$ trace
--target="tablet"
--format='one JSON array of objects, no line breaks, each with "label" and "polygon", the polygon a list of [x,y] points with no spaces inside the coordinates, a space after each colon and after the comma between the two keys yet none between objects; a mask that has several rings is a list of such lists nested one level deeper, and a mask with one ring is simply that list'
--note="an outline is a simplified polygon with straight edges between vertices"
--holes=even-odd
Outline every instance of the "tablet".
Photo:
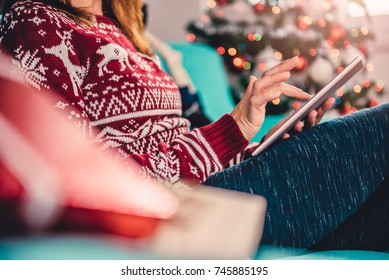
[{"label": "tablet", "polygon": [[363,69],[364,65],[361,57],[357,56],[354,60],[347,65],[344,69],[329,82],[316,94],[309,99],[305,105],[304,105],[298,110],[273,134],[259,145],[255,151],[251,154],[254,156],[258,155],[279,140],[284,134],[289,132],[297,123],[298,121],[302,120],[307,116],[310,111],[318,108],[331,96],[341,87],[357,73],[362,69]]}]

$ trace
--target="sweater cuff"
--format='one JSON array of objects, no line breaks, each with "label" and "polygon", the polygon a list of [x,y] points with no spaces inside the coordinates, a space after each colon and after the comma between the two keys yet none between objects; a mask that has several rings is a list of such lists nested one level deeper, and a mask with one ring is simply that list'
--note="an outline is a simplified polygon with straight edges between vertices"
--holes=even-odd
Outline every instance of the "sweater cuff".
[{"label": "sweater cuff", "polygon": [[239,153],[245,149],[249,142],[246,139],[241,132],[238,126],[230,114],[226,114],[220,118],[220,119],[213,123],[200,128],[199,129],[218,157],[222,165],[226,165],[229,161]]}]

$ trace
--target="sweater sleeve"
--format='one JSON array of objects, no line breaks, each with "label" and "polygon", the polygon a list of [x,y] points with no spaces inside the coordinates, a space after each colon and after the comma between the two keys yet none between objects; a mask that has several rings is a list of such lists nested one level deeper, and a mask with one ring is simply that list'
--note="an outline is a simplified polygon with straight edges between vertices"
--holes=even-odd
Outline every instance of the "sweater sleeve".
[{"label": "sweater sleeve", "polygon": [[[6,15],[0,29],[0,48],[10,53],[14,64],[22,73],[26,79],[26,83],[38,91],[59,93],[58,102],[52,105],[71,120],[84,135],[103,149],[114,152],[122,159],[132,158],[139,163],[143,172],[161,181],[175,183],[184,180],[193,183],[201,183],[210,175],[223,169],[231,159],[243,150],[248,144],[232,117],[226,114],[217,121],[201,128],[190,131],[188,122],[180,117],[181,110],[175,96],[179,96],[178,87],[170,85],[175,82],[165,74],[153,76],[153,64],[131,52],[131,46],[126,48],[129,57],[121,57],[125,42],[118,46],[111,42],[103,44],[111,27],[106,22],[103,37],[93,37],[93,29],[79,30],[60,15],[49,11],[50,7],[37,9],[37,2],[25,0]],[[165,86],[164,91],[154,84]],[[114,32],[114,40],[120,37]],[[106,53],[104,47],[112,52]],[[27,9],[26,5],[33,6]]]},{"label": "sweater sleeve", "polygon": [[200,183],[206,180],[208,176],[216,172],[223,170],[229,161],[246,147],[248,143],[240,131],[237,125],[231,116],[227,114],[215,122],[186,134],[183,134],[177,137],[168,145],[162,142],[158,143],[158,147],[157,151],[151,154],[131,155],[136,161],[140,163],[146,172],[156,178],[175,183],[182,179],[193,184]]}]

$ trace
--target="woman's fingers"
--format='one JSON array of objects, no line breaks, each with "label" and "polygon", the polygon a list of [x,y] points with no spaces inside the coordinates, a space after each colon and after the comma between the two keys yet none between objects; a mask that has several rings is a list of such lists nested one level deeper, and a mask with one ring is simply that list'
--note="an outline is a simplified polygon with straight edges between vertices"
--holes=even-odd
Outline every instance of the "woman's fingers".
[{"label": "woman's fingers", "polygon": [[280,84],[276,84],[267,89],[267,90],[283,92],[281,93],[286,96],[299,99],[303,100],[307,100],[312,96],[300,89],[291,85],[283,83],[278,83]]},{"label": "woman's fingers", "polygon": [[310,128],[315,126],[320,123],[320,122],[327,111],[332,108],[333,105],[335,101],[335,99],[331,97],[322,104],[319,109],[315,110],[312,110],[307,116],[304,123],[300,122],[302,123],[302,128],[300,124],[295,126],[295,131],[297,132],[301,132],[303,128],[304,129]]},{"label": "woman's fingers", "polygon": [[252,87],[252,94],[261,94],[264,90],[275,91],[282,91],[286,95],[292,97],[301,99],[306,100],[310,98],[310,95],[304,92],[300,89],[296,87],[283,83],[290,78],[290,72],[280,72],[264,77],[255,81]]},{"label": "woman's fingers", "polygon": [[260,79],[254,83],[252,90],[251,99],[252,97],[252,102],[256,105],[262,105],[273,100],[278,98],[282,94],[294,98],[305,100],[309,99],[310,95],[304,92],[300,89],[290,85],[283,83],[276,83],[269,87],[265,88],[261,87],[263,86],[259,83]]},{"label": "woman's fingers", "polygon": [[324,102],[322,106],[321,105],[317,111],[318,112],[317,116],[315,125],[316,124],[318,124],[322,119],[326,112],[331,109],[335,102],[335,98],[331,97]]},{"label": "woman's fingers", "polygon": [[298,121],[294,128],[294,131],[297,132],[301,132],[304,128],[305,125],[304,122],[300,121]]},{"label": "woman's fingers", "polygon": [[311,110],[313,111],[310,111],[305,120],[305,121],[304,125],[303,125],[305,129],[310,128],[316,125],[317,124],[317,120],[318,112],[315,110]]},{"label": "woman's fingers", "polygon": [[246,89],[245,95],[246,93],[251,94],[253,87],[254,83],[257,79],[256,77],[252,76],[250,76],[249,81],[249,83]]},{"label": "woman's fingers", "polygon": [[283,140],[287,139],[291,136],[290,135],[289,133],[285,133],[282,137]]},{"label": "woman's fingers", "polygon": [[281,83],[287,81],[290,77],[290,72],[286,71],[287,72],[278,72],[271,75],[268,75],[257,80],[255,82],[253,86],[253,91],[255,88],[258,92],[258,90],[266,89],[276,84]]},{"label": "woman's fingers", "polygon": [[269,76],[279,72],[286,72],[291,70],[296,67],[299,61],[299,58],[296,56],[289,59],[285,60],[279,64],[264,72],[263,77]]}]

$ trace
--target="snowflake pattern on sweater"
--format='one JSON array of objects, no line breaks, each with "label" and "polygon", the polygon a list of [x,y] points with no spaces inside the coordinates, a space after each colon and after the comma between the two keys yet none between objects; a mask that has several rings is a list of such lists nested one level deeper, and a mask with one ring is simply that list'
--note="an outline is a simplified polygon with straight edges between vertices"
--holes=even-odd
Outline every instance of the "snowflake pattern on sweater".
[{"label": "snowflake pattern on sweater", "polygon": [[107,150],[113,150],[122,158],[130,157],[136,160],[145,172],[158,180],[176,183],[183,179],[196,183],[203,182],[210,174],[222,170],[234,156],[243,151],[248,144],[230,115],[225,115],[213,124],[191,131],[189,122],[181,116],[181,102],[179,90],[171,77],[161,69],[156,59],[139,53],[113,22],[105,16],[96,16],[96,21],[92,27],[78,24],[61,11],[42,3],[29,0],[16,2],[5,16],[0,27],[0,49],[12,55],[12,62],[25,77],[27,84],[38,91],[49,90],[60,94],[55,107],[66,115],[84,135]]}]

